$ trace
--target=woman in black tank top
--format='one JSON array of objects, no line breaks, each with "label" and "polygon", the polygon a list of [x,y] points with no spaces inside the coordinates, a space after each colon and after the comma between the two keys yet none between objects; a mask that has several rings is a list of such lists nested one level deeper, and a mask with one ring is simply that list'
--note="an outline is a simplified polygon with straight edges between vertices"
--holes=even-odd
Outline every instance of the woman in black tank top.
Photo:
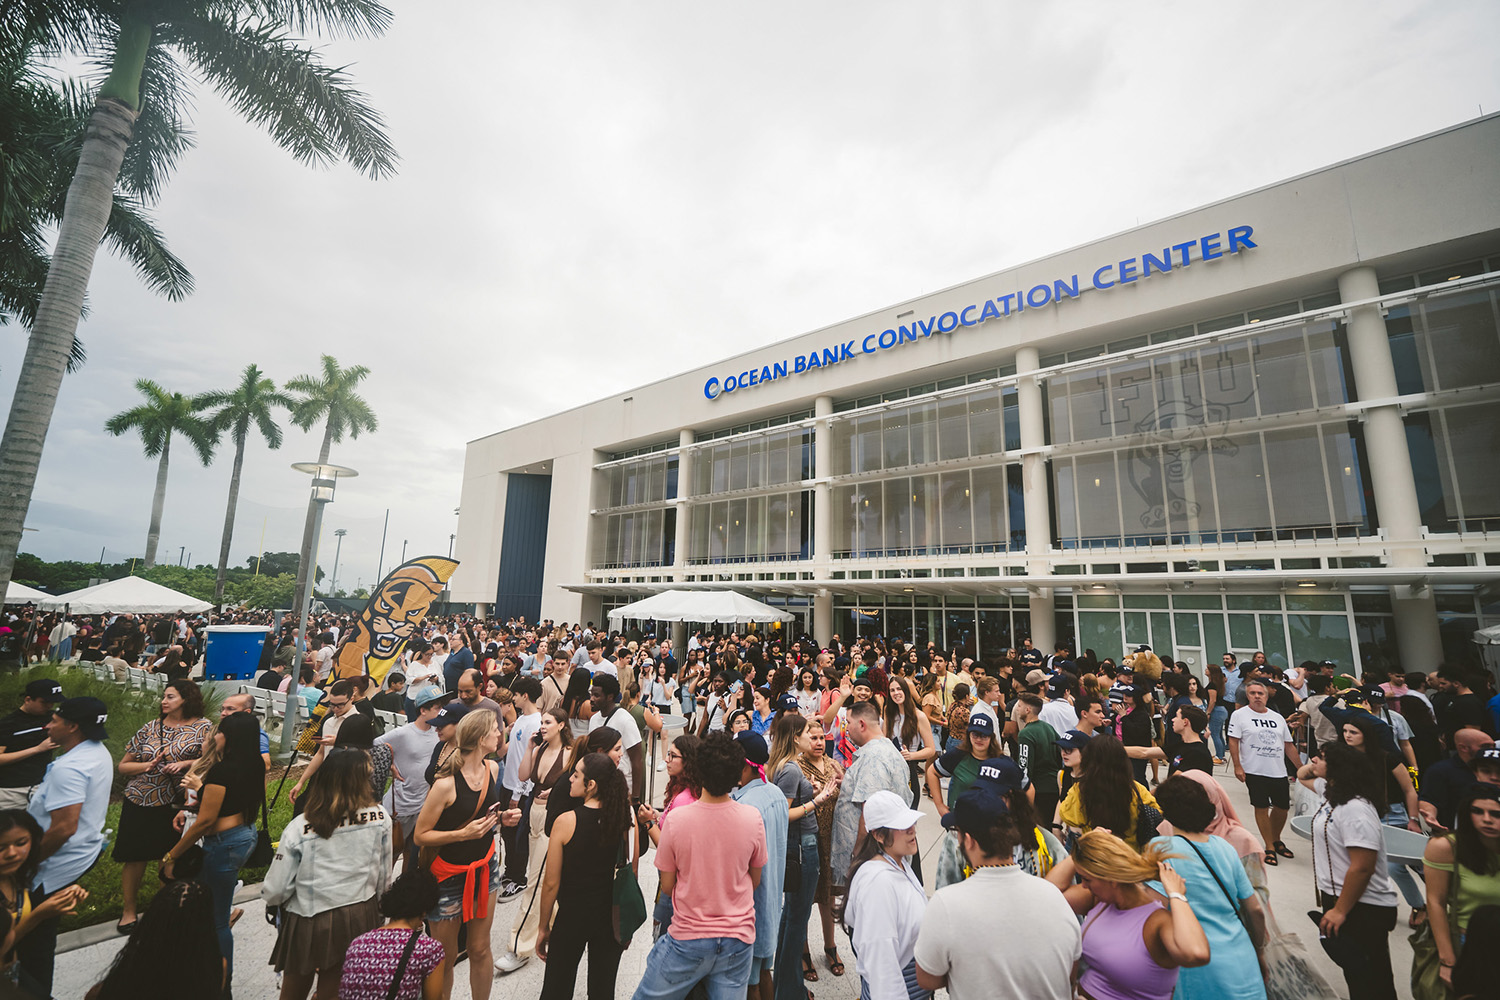
[{"label": "woman in black tank top", "polygon": [[428,914],[431,935],[444,945],[444,996],[451,992],[460,925],[467,925],[467,947],[472,996],[477,1000],[489,999],[494,972],[491,956],[490,933],[499,884],[498,850],[495,841],[496,826],[503,820],[512,825],[519,820],[519,810],[503,815],[499,810],[500,769],[486,758],[498,750],[500,736],[493,712],[475,711],[463,716],[456,728],[457,752],[441,767],[414,826],[413,841],[424,850],[423,863],[440,883],[439,905]]},{"label": "woman in black tank top", "polygon": [[612,887],[616,863],[630,858],[626,837],[633,828],[628,793],[623,775],[608,755],[594,752],[579,760],[570,778],[570,793],[583,801],[578,809],[558,817],[552,830],[546,858],[540,910],[547,915],[556,902],[558,909],[553,928],[539,927],[535,952],[548,962],[540,1000],[568,1000],[573,996],[578,965],[588,950],[587,1000],[610,1000],[614,997],[616,976],[622,949],[615,939],[612,917]]}]

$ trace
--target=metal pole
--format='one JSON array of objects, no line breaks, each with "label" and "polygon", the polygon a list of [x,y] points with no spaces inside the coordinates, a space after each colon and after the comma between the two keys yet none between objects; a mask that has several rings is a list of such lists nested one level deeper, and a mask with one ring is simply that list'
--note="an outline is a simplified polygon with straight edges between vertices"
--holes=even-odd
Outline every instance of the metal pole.
[{"label": "metal pole", "polygon": [[377,569],[376,580],[382,579],[384,546],[385,546],[389,520],[389,507],[385,514],[378,564]]},{"label": "metal pole", "polygon": [[405,562],[405,557],[408,540],[403,540],[402,553],[401,561],[404,565]]},{"label": "metal pole", "polygon": [[453,545],[456,538],[456,534],[450,534],[450,544],[448,552],[448,556],[451,560],[452,556]]},{"label": "metal pole", "polygon": [[339,560],[341,549],[342,538],[347,534],[347,529],[340,528],[335,530],[335,534],[337,539],[335,561],[333,568],[330,586],[330,595],[337,596],[337,590],[336,584]]},{"label": "metal pole", "polygon": [[289,674],[289,679],[279,755],[283,763],[288,766],[295,760],[295,745],[298,711],[301,701],[299,693],[300,673],[306,646],[306,612],[310,613],[318,547],[324,511],[327,501],[316,500],[315,505],[315,515],[312,539],[313,565],[306,574],[301,604],[304,609],[304,619],[295,623],[297,635],[296,657]]}]

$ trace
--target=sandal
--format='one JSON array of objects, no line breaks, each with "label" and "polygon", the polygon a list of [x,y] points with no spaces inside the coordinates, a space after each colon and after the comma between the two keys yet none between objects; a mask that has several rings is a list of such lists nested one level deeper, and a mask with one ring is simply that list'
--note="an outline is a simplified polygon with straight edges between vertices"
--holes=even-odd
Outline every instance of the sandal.
[{"label": "sandal", "polygon": [[1264,865],[1274,867],[1278,865],[1279,861],[1276,853],[1274,849],[1269,849],[1264,852]]},{"label": "sandal", "polygon": [[825,947],[824,951],[828,962],[831,973],[836,977],[842,976],[845,971],[845,966],[839,958],[836,947]]},{"label": "sandal", "polygon": [[802,954],[802,972],[804,981],[811,982],[815,982],[819,980],[819,975],[814,965],[809,952],[805,951]]},{"label": "sandal", "polygon": [[1296,857],[1291,850],[1287,848],[1284,842],[1278,840],[1274,842],[1272,846],[1276,854],[1289,859]]}]

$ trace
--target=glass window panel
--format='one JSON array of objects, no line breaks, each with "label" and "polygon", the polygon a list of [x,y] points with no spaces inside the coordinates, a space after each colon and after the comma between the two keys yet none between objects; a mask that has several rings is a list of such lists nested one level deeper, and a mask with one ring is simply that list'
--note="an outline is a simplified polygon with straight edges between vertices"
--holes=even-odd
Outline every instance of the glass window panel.
[{"label": "glass window panel", "polygon": [[1080,611],[1078,613],[1078,632],[1077,643],[1080,650],[1094,649],[1097,655],[1118,657],[1119,653],[1126,648],[1120,612],[1116,611]]},{"label": "glass window panel", "polygon": [[679,488],[680,459],[677,455],[668,459],[666,482],[666,491],[665,498],[670,499],[675,499],[680,495]]},{"label": "glass window panel", "polygon": [[967,402],[963,397],[944,399],[938,402],[938,423],[939,457],[944,460],[964,458],[970,454],[968,432]]},{"label": "glass window panel", "polygon": [[1248,614],[1228,614],[1231,647],[1237,651],[1253,651],[1259,648],[1259,641],[1255,616]]},{"label": "glass window panel", "polygon": [[[1123,481],[1120,485],[1121,520],[1125,539],[1139,541],[1164,538],[1168,527],[1167,512],[1173,498],[1180,490],[1171,483],[1163,463],[1163,448],[1155,443],[1123,453]],[[1090,492],[1086,483],[1081,490],[1081,497],[1087,498]],[[1081,516],[1087,530],[1090,518],[1086,514]]]},{"label": "glass window panel", "polygon": [[1397,391],[1402,394],[1413,394],[1422,392],[1433,385],[1424,338],[1417,337],[1416,322],[1409,305],[1391,307],[1386,317],[1386,327],[1397,380]]},{"label": "glass window panel", "polygon": [[938,460],[937,435],[937,408],[935,403],[928,402],[913,406],[910,411],[909,421],[910,435],[910,462],[914,465],[927,464]]},{"label": "glass window panel", "polygon": [[748,449],[748,465],[747,488],[759,488],[765,484],[765,476],[766,454],[769,438],[759,438],[750,442]]},{"label": "glass window panel", "polygon": [[1447,450],[1451,454],[1458,487],[1456,498],[1466,520],[1500,516],[1500,463],[1495,462],[1495,456],[1500,453],[1500,404],[1485,404],[1476,406],[1450,407],[1443,411],[1447,440]]},{"label": "glass window panel", "polygon": [[753,559],[764,558],[768,553],[766,533],[766,497],[752,497],[747,500],[746,521],[746,556]]},{"label": "glass window panel", "polygon": [[973,455],[997,454],[1003,450],[1004,441],[1000,409],[1000,397],[997,389],[991,388],[976,392],[968,397],[970,448]]},{"label": "glass window panel", "polygon": [[937,643],[939,647],[943,647],[943,616],[941,610],[935,609],[919,609],[914,612],[912,641],[920,648],[925,646],[929,641]]},{"label": "glass window panel", "polygon": [[1497,335],[1494,310],[1489,291],[1478,291],[1429,299],[1421,308],[1428,349],[1431,353],[1436,385],[1427,384],[1426,389],[1461,387],[1500,381],[1500,339]]},{"label": "glass window panel", "polygon": [[[813,491],[803,491],[800,495],[800,503],[792,510],[790,519],[796,523],[796,557],[804,560],[811,558],[812,538],[814,527],[814,507],[815,501]],[[793,542],[789,536],[789,546]],[[790,527],[789,534],[794,534]]]},{"label": "glass window panel", "polygon": [[1310,353],[1309,365],[1317,404],[1323,406],[1342,404],[1349,400],[1350,394],[1346,380],[1343,347],[1345,337],[1342,325],[1331,320],[1307,324],[1307,342]]},{"label": "glass window panel", "polygon": [[690,520],[690,538],[689,555],[690,561],[700,562],[706,559],[709,554],[711,529],[709,505],[699,504],[691,507]]},{"label": "glass window panel", "polygon": [[885,614],[885,624],[884,636],[898,637],[909,640],[913,629],[913,613],[911,609],[888,608]]},{"label": "glass window panel", "polygon": [[1082,609],[1099,609],[1118,608],[1120,603],[1119,595],[1107,594],[1080,594],[1075,597],[1075,605]]},{"label": "glass window panel", "polygon": [[1451,531],[1456,529],[1458,512],[1456,506],[1449,508],[1449,498],[1454,496],[1445,451],[1440,460],[1434,427],[1438,420],[1437,414],[1425,412],[1407,415],[1404,420],[1408,451],[1411,460],[1423,525],[1432,531]]},{"label": "glass window panel", "polygon": [[888,469],[907,466],[911,462],[908,423],[908,411],[902,407],[888,412],[882,417],[883,467]]},{"label": "glass window panel", "polygon": [[1220,530],[1227,532],[1249,532],[1270,526],[1268,487],[1265,479],[1262,446],[1259,435],[1253,432],[1227,436],[1222,447],[1214,451],[1211,456],[1215,482],[1220,484],[1216,494]]},{"label": "glass window panel", "polygon": [[790,501],[797,494],[773,494],[765,499],[765,552],[768,557],[779,558],[789,554],[795,546],[788,546],[789,520],[795,524],[792,518]]},{"label": "glass window panel", "polygon": [[962,611],[949,609],[944,614],[945,631],[944,640],[945,647],[959,658],[965,657],[978,658],[978,650],[976,638],[976,613],[972,610]]},{"label": "glass window panel", "polygon": [[1010,529],[1010,551],[1023,551],[1026,544],[1024,489],[1021,464],[1017,463],[1006,467],[1007,504],[1009,513]]},{"label": "glass window panel", "polygon": [[1288,593],[1285,598],[1285,604],[1288,611],[1313,611],[1336,612],[1342,613],[1346,610],[1345,601],[1343,595]]},{"label": "glass window panel", "polygon": [[1132,433],[1145,429],[1152,423],[1158,402],[1152,386],[1152,368],[1149,360],[1120,362],[1109,369],[1108,395],[1102,402],[1104,408],[1094,419],[1100,423],[1101,436],[1114,436]]},{"label": "glass window panel", "polygon": [[1203,347],[1201,351],[1203,370],[1204,401],[1219,418],[1230,420],[1249,418],[1257,415],[1255,397],[1255,371],[1251,359],[1252,345],[1241,341]]},{"label": "glass window panel", "polygon": [[911,545],[914,550],[925,552],[938,544],[939,517],[938,510],[940,499],[937,475],[915,476],[910,480],[912,492],[911,497]]},{"label": "glass window panel", "polygon": [[1167,609],[1169,605],[1169,599],[1164,595],[1142,594],[1124,594],[1123,599],[1123,606],[1128,609]]},{"label": "glass window panel", "polygon": [[1326,484],[1320,472],[1324,465],[1316,428],[1299,428],[1290,430],[1267,432],[1264,436],[1270,477],[1276,527],[1280,530],[1331,523]]},{"label": "glass window panel", "polygon": [[864,483],[854,487],[854,506],[858,523],[858,532],[856,550],[860,555],[873,555],[883,550],[886,546],[883,529],[883,510],[882,485],[878,483]]},{"label": "glass window panel", "polygon": [[788,481],[788,457],[790,436],[784,433],[771,436],[767,441],[765,479],[766,486],[782,485]]},{"label": "glass window panel", "polygon": [[1003,551],[1008,535],[1005,507],[1007,486],[1004,465],[972,469],[972,542],[977,546],[999,546]]},{"label": "glass window panel", "polygon": [[1149,615],[1143,611],[1126,611],[1121,615],[1124,627],[1124,645],[1111,650],[1099,649],[1100,656],[1115,657],[1117,664],[1124,649],[1132,649],[1141,644],[1150,644]]},{"label": "glass window panel", "polygon": [[1223,606],[1223,598],[1217,595],[1191,594],[1179,594],[1172,597],[1172,605],[1175,609],[1186,610],[1221,610]]},{"label": "glass window panel", "polygon": [[620,542],[620,521],[621,515],[611,515],[605,519],[605,537],[604,546],[601,558],[602,565],[607,567],[619,564]]},{"label": "glass window panel", "polygon": [[1006,648],[1011,648],[1009,612],[1004,610],[979,610],[978,614],[979,654],[981,658],[988,661],[1000,658]]},{"label": "glass window panel", "polygon": [[[1105,539],[1113,541],[1120,537],[1121,527],[1114,454],[1080,455],[1074,459],[1078,505],[1079,530],[1076,537],[1083,539]],[[1132,525],[1131,532],[1137,531],[1138,520]],[[1059,492],[1059,510],[1062,505],[1062,496]]]},{"label": "glass window panel", "polygon": [[1345,672],[1353,672],[1355,662],[1348,617],[1342,615],[1287,614],[1286,619],[1291,645],[1292,658],[1296,662],[1332,660]]},{"label": "glass window panel", "polygon": [[1069,414],[1071,441],[1095,440],[1112,436],[1116,432],[1110,421],[1111,410],[1106,395],[1108,388],[1107,369],[1097,369],[1060,377],[1054,381],[1061,388],[1066,388]]},{"label": "glass window panel", "polygon": [[1260,614],[1261,639],[1262,644],[1259,648],[1264,652],[1270,662],[1284,669],[1289,666],[1285,632],[1282,615],[1274,615]]},{"label": "glass window panel", "polygon": [[720,501],[710,505],[711,529],[709,549],[709,558],[711,562],[721,562],[726,558],[728,535],[728,526],[726,522],[728,511],[728,502]]},{"label": "glass window panel", "polygon": [[647,537],[648,546],[645,553],[648,564],[661,565],[664,548],[663,540],[664,528],[664,511],[659,509],[648,512]]},{"label": "glass window panel", "polygon": [[[1053,493],[1056,524],[1055,533],[1060,543],[1065,547],[1075,547],[1082,535],[1077,513],[1077,496],[1075,458],[1060,458],[1050,463],[1053,477]],[[979,511],[976,505],[976,518]]]},{"label": "glass window panel", "polygon": [[1001,388],[1002,400],[1002,409],[1006,451],[1012,451],[1020,449],[1020,437],[1018,407],[1018,391],[1013,387]]},{"label": "glass window panel", "polygon": [[855,534],[857,519],[854,507],[854,493],[857,487],[849,486],[836,486],[831,489],[829,495],[831,506],[830,514],[831,536],[830,542],[834,553],[852,553],[855,549]]},{"label": "glass window panel", "polygon": [[851,474],[855,467],[855,421],[846,419],[832,421],[829,431],[832,467],[831,471],[832,475],[839,476]]},{"label": "glass window panel", "polygon": [[1046,417],[1046,432],[1047,440],[1054,443],[1065,443],[1073,440],[1069,417],[1069,394],[1070,376],[1063,375],[1046,381],[1042,384]]},{"label": "glass window panel", "polygon": [[1322,429],[1328,480],[1331,487],[1334,522],[1340,525],[1356,525],[1366,532],[1369,526],[1364,500],[1364,490],[1359,455],[1355,441],[1346,426],[1326,425]]},{"label": "glass window panel", "polygon": [[726,554],[732,560],[741,559],[746,555],[747,511],[747,502],[744,498],[728,501],[727,512],[727,539]]},{"label": "glass window panel", "polygon": [[1196,648],[1202,648],[1202,635],[1199,625],[1198,615],[1194,613],[1174,613],[1174,620],[1175,638],[1178,646],[1184,646]]},{"label": "glass window panel", "polygon": [[940,544],[946,549],[954,546],[967,548],[973,544],[973,522],[971,512],[971,489],[969,472],[943,473],[940,480],[941,498],[941,531]]},{"label": "glass window panel", "polygon": [[748,487],[749,444],[744,441],[735,441],[730,446],[729,490],[740,490]]},{"label": "glass window panel", "polygon": [[1399,662],[1399,650],[1395,639],[1393,619],[1388,617],[1368,616],[1355,616],[1355,634],[1362,671],[1377,673],[1387,671]]},{"label": "glass window panel", "polygon": [[832,621],[832,634],[845,642],[859,634],[854,609],[845,607],[834,607]]},{"label": "glass window panel", "polygon": [[1255,384],[1257,401],[1262,414],[1287,412],[1311,408],[1313,400],[1308,361],[1301,326],[1284,330],[1270,331],[1252,338],[1252,355],[1256,379]]},{"label": "glass window panel", "polygon": [[884,500],[883,523],[884,546],[886,550],[906,551],[912,546],[911,503],[911,482],[905,477],[886,481],[883,485]]},{"label": "glass window panel", "polygon": [[[1226,623],[1224,615],[1215,613],[1202,614],[1204,663],[1218,663],[1223,653],[1230,649],[1226,641]],[[1203,681],[1206,666],[1200,666],[1196,672]]]},{"label": "glass window panel", "polygon": [[856,451],[853,472],[858,473],[877,471],[881,468],[881,417],[877,415],[858,417],[856,424],[855,439]]},{"label": "glass window panel", "polygon": [[1154,652],[1165,661],[1174,657],[1173,651],[1175,647],[1172,634],[1171,615],[1164,613],[1150,613],[1152,639],[1151,644]]},{"label": "glass window panel", "polygon": [[726,444],[719,444],[712,447],[712,464],[713,470],[711,486],[712,492],[724,492],[730,488],[730,447]]}]

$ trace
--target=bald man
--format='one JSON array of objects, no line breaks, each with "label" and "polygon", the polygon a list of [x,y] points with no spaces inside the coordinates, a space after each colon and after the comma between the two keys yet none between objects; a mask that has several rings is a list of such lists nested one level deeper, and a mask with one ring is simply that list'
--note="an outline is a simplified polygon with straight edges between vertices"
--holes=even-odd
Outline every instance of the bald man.
[{"label": "bald man", "polygon": [[1419,812],[1431,823],[1446,829],[1452,829],[1456,819],[1457,804],[1464,792],[1478,780],[1476,772],[1481,763],[1478,759],[1482,750],[1496,746],[1495,739],[1476,727],[1462,727],[1454,733],[1455,755],[1432,764],[1423,775],[1419,792]]}]

